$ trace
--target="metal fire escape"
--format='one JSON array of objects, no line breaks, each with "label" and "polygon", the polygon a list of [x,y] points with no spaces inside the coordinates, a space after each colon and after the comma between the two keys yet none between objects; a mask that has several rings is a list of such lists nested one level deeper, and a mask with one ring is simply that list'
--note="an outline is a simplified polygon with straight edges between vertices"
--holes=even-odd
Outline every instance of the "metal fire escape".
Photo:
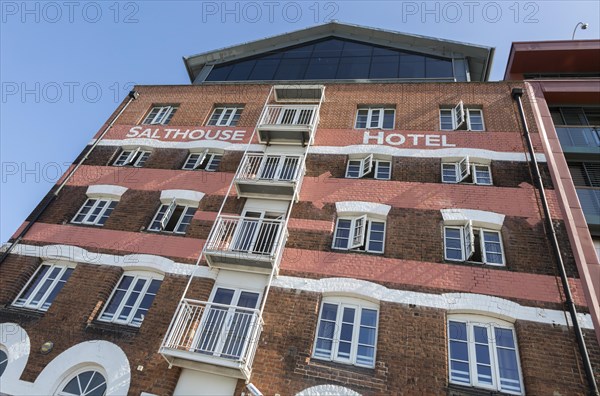
[{"label": "metal fire escape", "polygon": [[[237,171],[231,183],[196,265],[204,258],[210,267],[223,271],[239,271],[256,274],[262,274],[269,279],[261,300],[255,304],[241,303],[240,296],[237,305],[195,300],[187,297],[194,274],[191,275],[159,351],[171,366],[178,366],[211,373],[249,380],[252,372],[252,366],[263,327],[263,312],[273,277],[277,276],[284,247],[288,236],[287,227],[293,205],[297,201],[305,171],[308,150],[313,143],[326,87],[319,85],[272,86],[267,97],[257,125],[254,130]],[[287,210],[283,213],[245,211],[242,215],[228,215],[222,213],[227,199],[254,198],[287,202]],[[250,152],[256,141],[264,145],[263,152]]]}]

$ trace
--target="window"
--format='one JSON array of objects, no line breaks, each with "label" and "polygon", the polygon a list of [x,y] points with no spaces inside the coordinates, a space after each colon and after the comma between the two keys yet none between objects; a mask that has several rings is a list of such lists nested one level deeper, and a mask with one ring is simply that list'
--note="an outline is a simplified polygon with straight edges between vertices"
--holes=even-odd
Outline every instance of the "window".
[{"label": "window", "polygon": [[167,125],[177,110],[178,106],[167,105],[165,106],[157,106],[153,107],[144,120],[142,124],[148,124],[153,125],[158,124]]},{"label": "window", "polygon": [[62,389],[57,395],[64,396],[103,396],[106,394],[107,386],[105,377],[97,371],[91,370],[80,372],[62,387]]},{"label": "window", "polygon": [[218,107],[214,109],[212,114],[207,124],[213,126],[236,126],[243,110],[243,107]]},{"label": "window", "polygon": [[162,204],[153,219],[149,228],[150,231],[158,231],[171,232],[181,234],[185,234],[196,210],[194,207],[183,205],[178,205],[175,199],[173,199],[170,204]]},{"label": "window", "polygon": [[505,265],[501,235],[499,231],[490,230],[482,228],[473,228],[472,221],[468,221],[464,226],[447,226],[444,228],[445,256],[446,260],[459,261],[467,261],[478,262],[491,265]]},{"label": "window", "polygon": [[1,377],[5,370],[8,364],[8,357],[7,353],[3,350],[0,349],[0,377]]},{"label": "window", "polygon": [[352,217],[338,218],[337,220],[333,243],[333,248],[343,250],[360,250],[375,253],[384,253],[385,229],[385,222],[371,220],[365,215],[358,217]]},{"label": "window", "polygon": [[370,129],[393,129],[394,127],[395,109],[389,108],[358,108],[355,126],[356,129],[361,129],[365,128]]},{"label": "window", "polygon": [[347,165],[346,174],[346,178],[355,178],[370,177],[382,180],[389,180],[391,177],[391,161],[382,160],[373,158],[373,154],[361,159],[349,159]]},{"label": "window", "polygon": [[122,150],[115,162],[114,161],[113,166],[124,166],[143,167],[145,163],[149,157],[151,153],[150,151],[144,151],[139,148],[136,149],[128,149]]},{"label": "window", "polygon": [[329,299],[322,302],[314,348],[313,357],[337,362],[372,368],[375,364],[378,318],[378,309],[374,306],[356,302],[349,299],[339,300]]},{"label": "window", "polygon": [[193,342],[196,351],[226,359],[239,360],[247,350],[248,344],[257,341],[252,336],[252,331],[258,324],[256,308],[260,302],[260,293],[252,291],[217,287],[212,297],[211,302],[206,305],[196,337]]},{"label": "window", "polygon": [[73,269],[63,265],[47,264],[43,264],[36,272],[13,304],[14,306],[27,308],[44,311],[47,311],[58,294],[71,275]]},{"label": "window", "polygon": [[79,211],[71,221],[72,223],[90,225],[103,226],[117,204],[117,201],[109,199],[90,199],[92,198],[86,200],[86,201]]},{"label": "window", "polygon": [[500,391],[512,394],[522,394],[523,392],[515,334],[512,326],[508,323],[503,324],[494,322],[487,318],[483,318],[464,316],[450,316],[448,324],[450,382],[458,384]]},{"label": "window", "polygon": [[471,163],[469,157],[465,157],[461,161],[454,163],[442,163],[442,182],[447,183],[470,183],[484,185],[493,185],[490,166],[481,164]]},{"label": "window", "polygon": [[133,275],[124,275],[121,279],[117,287],[113,292],[108,303],[99,318],[100,321],[111,322],[139,327],[144,319],[157,293],[162,281],[158,279],[153,279],[149,276]]},{"label": "window", "polygon": [[474,108],[465,108],[462,101],[452,108],[444,108],[440,109],[440,130],[458,130],[481,131],[485,130],[482,110]]},{"label": "window", "polygon": [[187,170],[203,170],[212,172],[217,170],[222,158],[222,154],[206,151],[198,153],[190,153],[182,169]]}]

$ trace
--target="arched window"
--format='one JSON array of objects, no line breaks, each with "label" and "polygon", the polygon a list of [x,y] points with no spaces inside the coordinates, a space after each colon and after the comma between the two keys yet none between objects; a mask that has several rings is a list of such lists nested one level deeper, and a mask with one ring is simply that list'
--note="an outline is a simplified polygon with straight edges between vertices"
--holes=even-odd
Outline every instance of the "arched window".
[{"label": "arched window", "polygon": [[105,377],[97,371],[93,370],[87,370],[78,373],[69,380],[64,385],[60,387],[57,395],[62,396],[104,396],[106,393],[107,386]]},{"label": "arched window", "polygon": [[1,377],[5,370],[8,364],[8,357],[7,353],[3,350],[0,349],[0,377]]}]

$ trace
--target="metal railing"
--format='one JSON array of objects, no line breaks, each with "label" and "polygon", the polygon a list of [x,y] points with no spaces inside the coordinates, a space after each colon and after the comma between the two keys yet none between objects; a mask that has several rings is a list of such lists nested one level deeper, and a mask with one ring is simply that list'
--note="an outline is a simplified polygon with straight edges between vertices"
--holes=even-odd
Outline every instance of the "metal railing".
[{"label": "metal railing", "polygon": [[200,301],[189,299],[182,299],[163,341],[162,348],[165,353],[164,349],[169,349],[189,352],[190,360],[213,362],[217,359],[223,359],[225,364],[229,366],[233,362],[237,363],[244,374],[249,376],[263,326],[263,321],[259,310],[242,307]]},{"label": "metal railing", "polygon": [[600,130],[595,127],[587,127],[583,126],[579,127],[568,126],[557,126],[556,130],[562,147],[592,147],[590,148],[600,147]]},{"label": "metal railing", "polygon": [[297,182],[301,174],[301,170],[303,163],[301,156],[278,155],[252,154],[247,154],[243,159],[236,174],[236,180],[241,181],[272,181]]},{"label": "metal railing", "polygon": [[318,105],[309,105],[305,106],[291,105],[268,105],[259,123],[259,127],[262,126],[304,126],[309,127],[313,126],[316,120],[318,108]]},{"label": "metal railing", "polygon": [[600,188],[586,188],[576,187],[576,191],[580,202],[581,207],[588,222],[600,222]]},{"label": "metal railing", "polygon": [[235,254],[240,256],[247,255],[261,256],[266,257],[275,258],[281,248],[284,235],[283,229],[284,221],[280,219],[270,219],[249,217],[222,215],[218,217],[205,246],[205,252],[216,251]]}]

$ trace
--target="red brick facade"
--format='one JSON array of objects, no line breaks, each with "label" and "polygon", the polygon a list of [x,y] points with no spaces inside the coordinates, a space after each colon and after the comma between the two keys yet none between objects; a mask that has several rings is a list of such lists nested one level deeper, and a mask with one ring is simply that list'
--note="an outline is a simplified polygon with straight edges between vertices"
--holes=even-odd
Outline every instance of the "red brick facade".
[{"label": "red brick facade", "polygon": [[[327,87],[315,140],[306,158],[306,176],[289,220],[287,244],[283,252],[279,276],[310,279],[345,278],[367,281],[385,288],[423,294],[424,300],[449,293],[479,294],[540,311],[531,321],[513,317],[524,389],[527,394],[585,394],[587,387],[572,329],[545,319],[545,310],[564,312],[564,301],[537,194],[525,156],[517,109],[509,92],[521,83],[332,84]],[[141,268],[147,256],[160,256],[180,265],[195,264],[208,238],[226,196],[222,214],[241,215],[248,200],[227,192],[268,95],[270,84],[206,85],[194,86],[139,86],[140,98],[131,104],[100,143],[20,243],[33,246],[73,245],[93,253],[118,256],[139,255]],[[390,394],[434,394],[475,395],[479,391],[449,383],[447,322],[450,310],[373,298],[379,306],[376,361],[373,369],[315,359],[314,348],[320,305],[325,294],[273,286],[263,316],[264,321],[250,380],[265,394],[292,395],[312,386],[331,384],[347,387],[363,395]],[[49,362],[73,345],[90,340],[106,340],[123,349],[129,361],[131,376],[129,394],[173,394],[182,369],[169,365],[158,352],[185,289],[188,277],[168,272],[140,328],[103,323],[97,319],[126,268],[118,264],[77,262],[73,273],[46,313],[11,306],[44,258],[14,252],[0,266],[0,323],[18,323],[31,338],[31,354],[20,380],[33,382]],[[453,208],[495,212],[505,216],[501,229],[506,265],[501,267],[444,260],[444,222],[440,210]],[[367,143],[372,150],[393,150],[391,180],[349,179],[344,177],[351,147],[362,146],[365,130],[353,129],[358,105],[381,104],[396,108],[395,129],[381,135],[398,134],[408,137],[405,145]],[[112,167],[126,136],[157,103],[180,105],[168,127],[175,129],[226,129],[246,131],[243,141],[148,139],[156,143],[144,168]],[[366,201],[390,206],[386,219],[384,254],[332,250],[337,201]],[[164,190],[190,190],[204,193],[185,235],[146,230],[161,204],[160,195]],[[103,227],[71,224],[72,219],[87,199],[86,191],[90,185],[115,185],[127,188]],[[488,156],[494,186],[441,183],[441,158],[463,158],[463,148],[476,158]],[[541,166],[553,217],[578,308],[585,312],[587,305],[548,168],[542,160]],[[460,102],[483,109],[486,132],[448,132],[439,130],[439,109]],[[199,142],[224,152],[218,172],[180,170],[191,150],[185,144]],[[216,104],[237,104],[245,106],[237,128],[206,127],[207,120]],[[195,276],[185,297],[208,302],[220,270],[213,270],[214,277]],[[589,326],[584,330],[599,380],[600,348]],[[426,144],[425,134],[447,137],[448,147]],[[46,356],[37,351],[46,340],[54,342],[54,350]],[[534,122],[530,124],[536,149],[543,152]],[[244,380],[237,381],[236,396],[244,390]],[[205,275],[209,273],[205,259],[198,264]],[[526,101],[527,116],[532,117],[532,110]],[[411,136],[423,135],[414,145]]]}]

